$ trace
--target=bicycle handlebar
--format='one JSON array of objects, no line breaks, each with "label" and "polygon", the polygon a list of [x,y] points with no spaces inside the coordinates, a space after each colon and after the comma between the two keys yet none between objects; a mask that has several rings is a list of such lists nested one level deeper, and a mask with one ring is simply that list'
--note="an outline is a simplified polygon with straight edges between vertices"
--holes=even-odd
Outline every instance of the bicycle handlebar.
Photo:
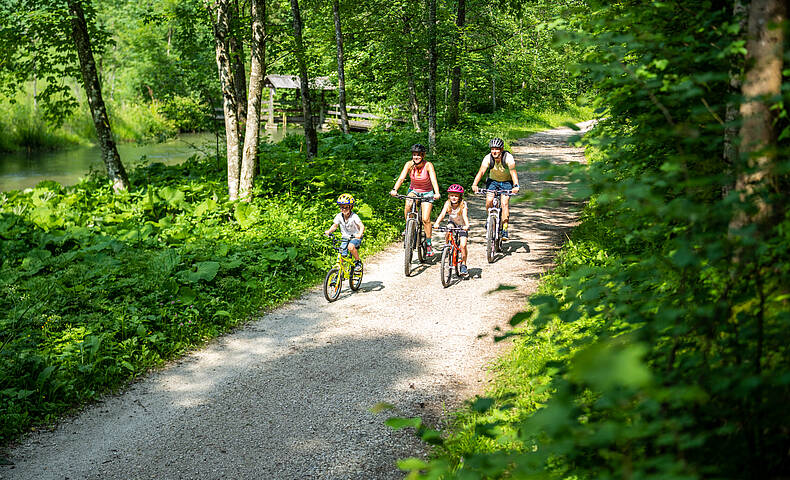
[{"label": "bicycle handlebar", "polygon": [[510,190],[497,190],[482,189],[478,190],[477,195],[486,195],[490,193],[495,194],[497,194],[509,196],[514,196],[518,193],[514,193]]},{"label": "bicycle handlebar", "polygon": [[432,203],[436,200],[435,199],[431,199],[424,197],[413,196],[397,194],[392,196],[395,198],[410,200],[416,200],[422,202]]},{"label": "bicycle handlebar", "polygon": [[439,226],[440,227],[435,227],[434,230],[437,230],[443,232],[464,231],[466,231],[466,229],[459,227]]}]

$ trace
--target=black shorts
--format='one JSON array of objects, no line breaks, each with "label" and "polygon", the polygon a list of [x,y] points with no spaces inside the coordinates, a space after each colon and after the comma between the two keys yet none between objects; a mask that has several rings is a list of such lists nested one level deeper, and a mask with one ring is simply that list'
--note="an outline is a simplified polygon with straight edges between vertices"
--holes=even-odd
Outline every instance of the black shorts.
[{"label": "black shorts", "polygon": [[[458,232],[459,236],[459,238],[462,237],[468,237],[468,231],[464,230]],[[449,221],[448,222],[449,226],[453,227],[454,228],[460,228],[463,226],[459,226],[454,223],[455,222]]]}]

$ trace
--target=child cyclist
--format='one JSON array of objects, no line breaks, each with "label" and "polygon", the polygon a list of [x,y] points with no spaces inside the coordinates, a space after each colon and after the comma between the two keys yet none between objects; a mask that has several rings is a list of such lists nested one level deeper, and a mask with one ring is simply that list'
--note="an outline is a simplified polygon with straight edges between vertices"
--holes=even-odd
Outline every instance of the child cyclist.
[{"label": "child cyclist", "polygon": [[[486,196],[486,209],[491,208],[493,204],[494,193],[492,191],[510,191],[517,194],[519,190],[518,177],[514,158],[512,154],[504,150],[504,141],[500,138],[493,138],[489,143],[490,153],[485,156],[473,181],[471,189],[477,194],[479,190],[478,185],[486,171],[490,169],[489,176],[486,182],[486,189],[491,191]],[[502,239],[508,239],[509,203],[509,197],[505,195],[501,197],[502,213]]]},{"label": "child cyclist", "polygon": [[[390,193],[394,197],[404,181],[407,175],[410,177],[410,184],[407,195],[439,200],[440,196],[439,189],[433,164],[424,160],[426,149],[422,144],[416,144],[411,147],[412,160],[404,164],[402,171]],[[421,203],[423,226],[427,239],[427,257],[433,256],[431,241],[432,228],[431,217],[432,203],[428,202]],[[408,219],[408,214],[411,208],[411,201],[407,199],[404,209],[404,217]]]},{"label": "child cyclist", "polygon": [[324,232],[328,237],[339,227],[341,231],[341,254],[345,256],[350,252],[355,260],[354,266],[359,267],[361,263],[358,250],[361,244],[365,227],[358,215],[352,211],[355,201],[353,197],[349,194],[344,193],[339,196],[336,203],[339,205],[340,211],[333,220],[333,224]]},{"label": "child cyclist", "polygon": [[[462,262],[459,270],[461,275],[468,276],[468,272],[466,264],[467,260],[467,245],[469,224],[467,203],[463,199],[463,195],[464,191],[463,187],[457,184],[453,184],[447,189],[448,195],[448,200],[446,201],[442,210],[435,221],[434,228],[438,227],[442,219],[447,215],[450,226],[465,229],[459,233],[460,248],[462,255]],[[447,231],[446,238],[446,242],[450,243],[449,237],[451,233]]]}]

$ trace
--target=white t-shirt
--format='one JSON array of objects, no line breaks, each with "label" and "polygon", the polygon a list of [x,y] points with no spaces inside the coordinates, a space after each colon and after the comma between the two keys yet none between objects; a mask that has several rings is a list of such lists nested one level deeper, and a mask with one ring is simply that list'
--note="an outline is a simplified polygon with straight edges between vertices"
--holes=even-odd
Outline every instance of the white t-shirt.
[{"label": "white t-shirt", "polygon": [[351,213],[347,221],[344,218],[342,212],[339,212],[332,222],[336,224],[340,227],[342,237],[347,238],[358,235],[362,228],[362,224],[361,220],[356,213]]}]

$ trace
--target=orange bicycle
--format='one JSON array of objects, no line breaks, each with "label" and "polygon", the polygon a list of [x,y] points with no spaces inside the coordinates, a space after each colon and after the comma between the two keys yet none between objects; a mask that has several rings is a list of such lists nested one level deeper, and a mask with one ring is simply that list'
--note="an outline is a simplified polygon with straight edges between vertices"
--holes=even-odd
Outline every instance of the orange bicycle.
[{"label": "orange bicycle", "polygon": [[462,258],[462,254],[460,246],[459,235],[465,229],[457,227],[439,226],[438,230],[442,232],[449,232],[449,242],[442,248],[441,263],[441,267],[440,272],[442,284],[446,289],[451,283],[454,270],[456,277],[461,278],[460,269]]}]

